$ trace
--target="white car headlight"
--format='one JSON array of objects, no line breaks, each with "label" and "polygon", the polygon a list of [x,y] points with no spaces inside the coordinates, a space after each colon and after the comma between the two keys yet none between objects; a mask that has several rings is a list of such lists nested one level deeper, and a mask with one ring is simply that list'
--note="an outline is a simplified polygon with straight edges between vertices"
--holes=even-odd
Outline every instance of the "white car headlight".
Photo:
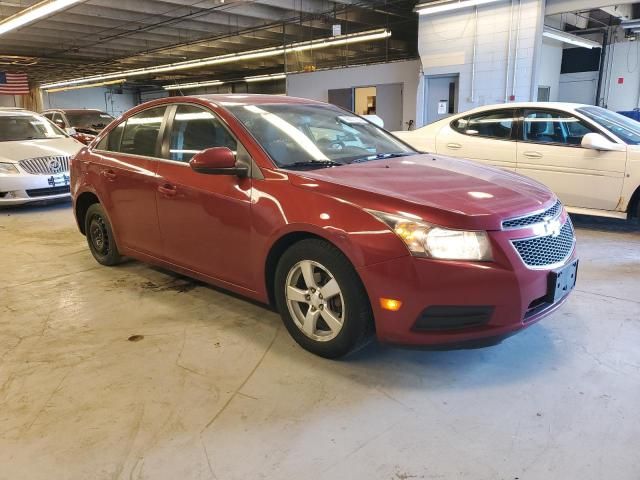
[{"label": "white car headlight", "polygon": [[483,231],[465,231],[448,229],[419,220],[415,220],[407,217],[371,210],[367,211],[386,224],[398,237],[402,239],[413,255],[446,260],[492,261],[492,254],[490,242],[487,233]]},{"label": "white car headlight", "polygon": [[11,163],[0,163],[0,174],[18,174],[19,172],[15,165]]}]

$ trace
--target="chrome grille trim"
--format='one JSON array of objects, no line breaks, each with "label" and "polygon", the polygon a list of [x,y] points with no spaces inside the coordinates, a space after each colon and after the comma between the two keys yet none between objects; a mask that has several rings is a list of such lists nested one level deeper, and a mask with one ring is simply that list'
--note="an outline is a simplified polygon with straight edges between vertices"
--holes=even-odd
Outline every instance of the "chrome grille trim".
[{"label": "chrome grille trim", "polygon": [[554,205],[547,209],[537,212],[530,213],[523,216],[511,218],[503,221],[502,224],[502,229],[505,230],[519,229],[543,222],[547,219],[556,219],[562,212],[562,203],[558,200]]},{"label": "chrome grille trim", "polygon": [[558,267],[564,264],[568,258],[569,259],[573,252],[575,247],[575,238],[573,226],[569,217],[561,229],[559,235],[555,236],[551,235],[528,238],[510,240],[519,256],[525,265],[532,269],[550,269]]},{"label": "chrome grille trim", "polygon": [[[20,167],[28,173],[33,175],[54,174],[58,174],[67,173],[69,170],[70,156],[47,156],[43,157],[38,157],[22,160],[18,162]],[[59,165],[59,168],[54,168],[55,165]]]}]

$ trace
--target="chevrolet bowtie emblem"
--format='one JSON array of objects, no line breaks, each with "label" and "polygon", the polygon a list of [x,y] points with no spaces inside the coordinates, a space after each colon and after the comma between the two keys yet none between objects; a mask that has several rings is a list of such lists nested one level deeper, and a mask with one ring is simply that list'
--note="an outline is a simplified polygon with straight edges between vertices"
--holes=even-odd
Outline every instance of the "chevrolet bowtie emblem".
[{"label": "chevrolet bowtie emblem", "polygon": [[554,238],[559,236],[561,232],[561,225],[559,219],[553,219],[545,217],[543,222],[543,226],[545,235],[549,235]]}]

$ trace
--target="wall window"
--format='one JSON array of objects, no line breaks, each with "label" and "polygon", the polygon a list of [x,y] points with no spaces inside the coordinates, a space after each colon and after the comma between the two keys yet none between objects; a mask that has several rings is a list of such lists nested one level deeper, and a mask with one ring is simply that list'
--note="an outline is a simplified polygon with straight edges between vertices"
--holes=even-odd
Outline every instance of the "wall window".
[{"label": "wall window", "polygon": [[178,105],[173,123],[170,138],[169,158],[174,161],[187,162],[197,153],[208,148],[217,147],[227,147],[236,153],[237,145],[236,141],[212,112],[196,106],[188,105]]},{"label": "wall window", "polygon": [[513,116],[513,111],[508,110],[502,111],[492,111],[461,118],[456,120],[451,124],[452,128],[460,133],[468,135],[500,139],[510,139],[512,134],[513,125],[514,121]]},{"label": "wall window", "polygon": [[580,145],[583,137],[588,133],[595,132],[589,126],[577,118],[565,112],[560,112],[539,110],[537,111],[525,111],[523,129],[523,139],[530,142],[559,144],[570,145]]}]

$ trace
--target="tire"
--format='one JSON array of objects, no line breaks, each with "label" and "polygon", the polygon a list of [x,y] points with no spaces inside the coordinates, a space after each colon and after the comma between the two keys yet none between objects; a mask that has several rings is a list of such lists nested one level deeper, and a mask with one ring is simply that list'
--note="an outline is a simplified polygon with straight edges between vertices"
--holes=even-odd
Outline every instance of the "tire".
[{"label": "tire", "polygon": [[321,239],[307,239],[294,244],[281,256],[276,269],[274,282],[276,303],[286,328],[295,341],[306,350],[326,358],[339,358],[357,350],[366,344],[371,339],[374,329],[373,315],[367,294],[357,273],[345,255],[333,245]]},{"label": "tire", "polygon": [[95,203],[90,206],[87,211],[85,217],[85,231],[88,244],[92,254],[98,263],[107,266],[112,266],[120,263],[121,259],[115,240],[110,222],[101,204]]}]

